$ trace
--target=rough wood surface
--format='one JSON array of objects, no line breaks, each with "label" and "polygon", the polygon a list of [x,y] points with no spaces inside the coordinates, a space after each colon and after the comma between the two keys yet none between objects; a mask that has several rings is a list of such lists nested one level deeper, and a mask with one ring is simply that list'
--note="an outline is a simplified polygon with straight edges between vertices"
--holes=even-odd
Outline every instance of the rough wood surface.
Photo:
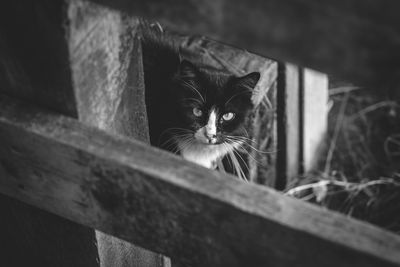
[{"label": "rough wood surface", "polygon": [[279,178],[276,184],[277,188],[283,190],[289,185],[289,186],[303,174],[314,170],[319,159],[320,154],[324,145],[324,140],[327,128],[328,102],[328,75],[308,69],[302,69],[295,65],[291,64],[281,64],[279,68],[278,83],[278,109],[277,113],[278,131],[278,166]]},{"label": "rough wood surface", "polygon": [[277,114],[278,140],[278,159],[277,166],[278,178],[276,181],[276,188],[283,191],[292,178],[298,177],[300,169],[300,150],[301,146],[300,135],[300,124],[301,120],[300,105],[300,91],[301,87],[300,80],[301,73],[299,67],[291,64],[282,64],[279,65],[278,80]]},{"label": "rough wood surface", "polygon": [[[85,124],[94,126],[115,134],[134,138],[149,143],[146,109],[144,101],[144,87],[141,48],[138,33],[138,20],[127,16],[119,12],[86,1],[76,0],[71,0],[68,5],[69,33],[69,47],[71,67],[78,112],[79,120]],[[112,266],[125,267],[135,266],[140,267],[150,267],[165,266],[163,256],[143,249],[118,238],[97,231],[96,234],[99,251],[100,265],[106,267]]]},{"label": "rough wood surface", "polygon": [[196,33],[206,35],[224,42],[248,49],[265,56],[295,63],[322,71],[326,73],[335,74],[349,80],[372,86],[399,85],[400,59],[400,53],[398,48],[400,44],[400,21],[397,11],[400,7],[400,3],[396,0],[373,1],[355,0],[348,1],[312,0],[296,0],[290,1],[272,0],[268,1],[260,0],[253,1],[237,0],[190,0],[142,1],[120,0],[91,0],[113,7],[159,20],[161,23],[190,34]]},{"label": "rough wood surface", "polygon": [[[68,116],[77,117],[77,112],[70,73],[66,30],[63,19],[65,16],[64,1],[60,0],[50,1],[36,1],[22,0],[1,3],[0,12],[0,92],[27,100],[31,103],[43,106]],[[97,260],[98,256],[94,231],[48,212],[42,211],[0,194],[0,209],[2,213],[0,221],[0,257],[2,266],[41,266],[45,267],[62,266],[68,267],[72,266],[93,267],[98,266]]]},{"label": "rough wood surface", "polygon": [[302,108],[300,112],[303,116],[301,130],[303,131],[301,143],[303,141],[302,150],[302,157],[303,171],[308,172],[314,170],[317,166],[322,150],[324,147],[325,136],[327,132],[328,122],[328,79],[327,75],[319,72],[307,69],[302,72],[303,78]]},{"label": "rough wood surface", "polygon": [[229,176],[222,175],[136,141],[111,135],[97,129],[82,125],[78,121],[50,113],[6,97],[0,97],[0,192],[64,217],[135,243],[146,248],[173,256],[184,266],[257,266],[398,266],[400,262],[400,237],[372,226],[282,195],[270,189],[243,183]]},{"label": "rough wood surface", "polygon": [[63,0],[47,1],[36,1],[22,0],[1,3],[0,11],[0,92],[17,97],[25,99],[69,116],[77,117],[77,112],[70,71],[66,28],[64,24],[65,12]]}]

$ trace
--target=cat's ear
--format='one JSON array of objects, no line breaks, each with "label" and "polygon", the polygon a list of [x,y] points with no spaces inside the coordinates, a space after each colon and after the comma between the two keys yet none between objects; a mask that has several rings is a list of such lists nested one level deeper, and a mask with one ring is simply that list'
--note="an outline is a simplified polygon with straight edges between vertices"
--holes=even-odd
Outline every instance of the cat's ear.
[{"label": "cat's ear", "polygon": [[253,72],[238,78],[236,78],[235,85],[237,87],[251,91],[254,89],[260,78],[260,73],[258,72]]},{"label": "cat's ear", "polygon": [[179,71],[178,74],[180,78],[195,78],[197,75],[197,71],[198,73],[196,66],[195,66],[190,62],[186,60],[182,60],[179,67]]}]

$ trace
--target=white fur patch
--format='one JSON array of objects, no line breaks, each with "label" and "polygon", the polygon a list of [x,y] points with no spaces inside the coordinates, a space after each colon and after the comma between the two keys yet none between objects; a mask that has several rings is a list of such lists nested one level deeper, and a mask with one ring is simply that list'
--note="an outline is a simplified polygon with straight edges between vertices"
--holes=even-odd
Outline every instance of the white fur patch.
[{"label": "white fur patch", "polygon": [[195,132],[193,140],[192,139],[189,144],[186,140],[181,142],[177,140],[178,147],[183,158],[187,160],[198,164],[207,168],[214,169],[216,166],[216,161],[235,149],[239,144],[215,144],[217,141],[216,135],[217,133],[217,125],[218,111],[214,108],[212,108],[209,114],[208,120],[206,125]]},{"label": "white fur patch", "polygon": [[215,144],[217,141],[216,135],[217,131],[217,118],[218,114],[216,109],[212,108],[209,114],[208,120],[206,125],[198,130],[195,134],[195,139],[202,143],[209,144]]},{"label": "white fur patch", "polygon": [[223,144],[215,145],[211,145],[202,143],[195,140],[192,144],[184,146],[178,142],[178,145],[181,150],[181,154],[183,158],[190,161],[198,164],[207,168],[214,169],[216,160],[221,158],[226,155],[230,151],[234,151],[232,150],[236,148],[232,145]]},{"label": "white fur patch", "polygon": [[217,129],[217,124],[216,126],[217,120],[217,111],[213,108],[210,113],[208,120],[208,122],[206,126],[206,134],[211,135],[216,135]]}]

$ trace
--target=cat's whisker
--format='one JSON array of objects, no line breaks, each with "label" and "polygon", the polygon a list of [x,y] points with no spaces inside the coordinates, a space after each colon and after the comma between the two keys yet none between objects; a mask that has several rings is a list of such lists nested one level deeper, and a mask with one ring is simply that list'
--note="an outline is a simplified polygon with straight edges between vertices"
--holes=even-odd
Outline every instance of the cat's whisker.
[{"label": "cat's whisker", "polygon": [[234,138],[229,138],[230,140],[235,141],[240,141],[244,143],[250,148],[259,153],[266,154],[270,154],[275,153],[277,152],[271,151],[263,151],[256,148],[252,145],[247,142],[247,140],[243,139],[240,137],[232,137]]},{"label": "cat's whisker", "polygon": [[242,169],[240,164],[233,151],[229,151],[228,154],[231,159],[234,168],[236,173],[239,178],[245,181],[249,181],[248,180]]},{"label": "cat's whisker", "polygon": [[239,128],[241,129],[245,132],[247,137],[249,137],[250,136],[246,128],[242,127]]},{"label": "cat's whisker", "polygon": [[262,163],[251,155],[243,146],[243,144],[230,140],[228,140],[237,146],[236,150],[241,149],[242,149],[242,153],[244,153],[257,163],[258,165],[262,165]]},{"label": "cat's whisker", "polygon": [[172,141],[174,141],[175,138],[178,137],[186,135],[187,134],[175,135],[177,134],[172,134],[170,138],[169,138],[160,145],[160,147],[162,147],[168,143]]},{"label": "cat's whisker", "polygon": [[248,134],[246,130],[245,132],[247,136],[230,135],[226,135],[227,137],[232,138],[238,138],[242,139],[247,140],[253,143],[257,143],[256,141],[251,138],[248,137]]},{"label": "cat's whisker", "polygon": [[161,140],[164,135],[168,133],[173,134],[174,132],[179,133],[179,132],[186,133],[193,133],[193,131],[187,129],[175,127],[171,127],[164,130],[159,136],[157,143],[161,148],[163,146],[161,145],[160,144]]},{"label": "cat's whisker", "polygon": [[204,103],[206,103],[205,99],[203,97],[199,91],[192,85],[186,81],[185,80],[181,80],[182,83],[187,86],[187,88],[191,89],[198,94],[203,102]]},{"label": "cat's whisker", "polygon": [[159,147],[164,148],[169,148],[165,146],[168,144],[172,144],[170,143],[174,140],[172,136],[171,138],[168,139],[161,144],[160,143]]},{"label": "cat's whisker", "polygon": [[[249,181],[248,180],[239,162],[234,153],[235,151],[235,147],[230,144],[226,142],[221,143],[226,147],[226,153],[227,157],[231,164],[231,165],[235,170],[237,176],[241,179],[245,181]],[[241,158],[247,169],[249,168],[243,159],[243,158]]]},{"label": "cat's whisker", "polygon": [[[186,133],[184,134],[179,134],[181,135],[174,134],[168,139],[163,143],[159,146],[166,149],[168,149],[167,150],[171,148],[171,146],[175,145],[176,138],[177,139],[191,138],[192,136],[192,134],[190,133]],[[169,144],[168,146],[166,145]]]},{"label": "cat's whisker", "polygon": [[247,163],[239,153],[235,150],[233,150],[233,154],[234,152],[241,160],[245,166],[248,171],[249,169],[249,167]]},{"label": "cat's whisker", "polygon": [[178,148],[178,152],[182,152],[181,151],[186,149],[194,144],[194,141],[192,136],[190,136],[181,140],[179,140],[179,145],[177,146]]},{"label": "cat's whisker", "polygon": [[249,138],[240,136],[230,136],[228,135],[226,136],[232,139],[235,139],[240,141],[244,141],[254,143],[252,144],[257,145],[257,142]]},{"label": "cat's whisker", "polygon": [[225,106],[226,105],[233,99],[237,96],[244,94],[246,94],[251,93],[250,89],[249,91],[245,91],[238,93],[234,95],[230,98],[229,97],[228,101],[225,102]]},{"label": "cat's whisker", "polygon": [[183,100],[179,102],[184,102],[189,100],[190,102],[190,100],[195,102],[201,105],[202,104],[204,103],[198,99],[194,98],[183,98],[185,99],[181,99]]},{"label": "cat's whisker", "polygon": [[[227,143],[226,142],[222,142],[222,145],[225,147],[226,151],[226,155],[230,150]],[[231,165],[233,165],[229,157],[227,157],[229,161],[230,160]]]},{"label": "cat's whisker", "polygon": [[242,152],[243,153],[247,155],[249,157],[259,165],[262,165],[262,162],[261,162],[255,158],[255,157],[250,154],[252,153],[250,153],[246,150],[244,150],[246,149],[242,146],[239,147],[243,149]]}]

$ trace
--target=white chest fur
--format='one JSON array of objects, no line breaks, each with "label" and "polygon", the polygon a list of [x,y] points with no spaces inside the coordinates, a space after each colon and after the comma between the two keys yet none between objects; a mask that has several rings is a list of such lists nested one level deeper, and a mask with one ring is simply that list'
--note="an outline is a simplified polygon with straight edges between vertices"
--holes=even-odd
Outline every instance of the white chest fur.
[{"label": "white chest fur", "polygon": [[207,124],[203,127],[197,130],[194,135],[192,140],[189,143],[184,141],[177,140],[178,147],[181,154],[183,158],[190,161],[198,164],[207,168],[214,169],[216,168],[216,161],[225,156],[229,152],[235,150],[235,145],[226,143],[220,144],[216,144],[217,140],[216,136],[217,132],[217,125],[218,111],[213,107],[210,112],[208,117]]},{"label": "white chest fur", "polygon": [[184,146],[178,143],[181,153],[182,157],[190,161],[210,169],[214,169],[216,165],[215,164],[216,160],[221,158],[234,149],[234,147],[229,145],[224,144],[214,145],[209,145],[198,142],[192,143],[194,144]]}]

